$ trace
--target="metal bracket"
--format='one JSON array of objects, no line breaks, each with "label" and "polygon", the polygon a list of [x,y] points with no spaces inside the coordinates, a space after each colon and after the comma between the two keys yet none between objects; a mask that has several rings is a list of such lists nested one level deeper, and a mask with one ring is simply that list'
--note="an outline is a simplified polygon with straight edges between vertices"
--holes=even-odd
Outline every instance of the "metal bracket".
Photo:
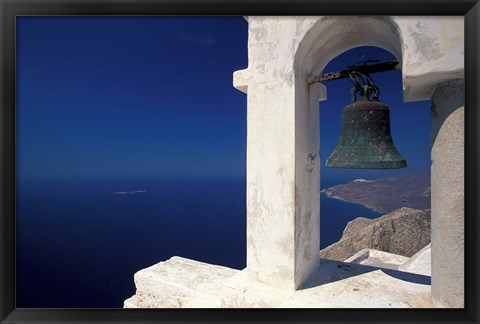
[{"label": "metal bracket", "polygon": [[348,69],[336,72],[332,72],[323,74],[319,76],[310,77],[308,80],[309,84],[334,80],[345,78],[349,78],[352,72],[358,72],[365,75],[397,69],[401,69],[399,61],[392,61],[369,65],[365,64],[368,62],[372,62],[372,60],[368,60],[362,65],[353,65]]}]

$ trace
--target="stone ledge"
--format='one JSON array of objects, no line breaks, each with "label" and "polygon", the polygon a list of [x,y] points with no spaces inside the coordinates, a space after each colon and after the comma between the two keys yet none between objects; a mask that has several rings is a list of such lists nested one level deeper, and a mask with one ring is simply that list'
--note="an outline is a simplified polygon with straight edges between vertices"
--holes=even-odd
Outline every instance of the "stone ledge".
[{"label": "stone ledge", "polygon": [[172,308],[195,307],[220,307],[221,303],[220,297],[216,293],[223,281],[240,271],[225,267],[213,265],[179,257],[173,257],[170,259],[141,270],[134,274],[134,279],[137,290],[135,295],[125,301],[124,308]]},{"label": "stone ledge", "polygon": [[366,265],[394,270],[398,270],[400,266],[409,260],[409,258],[404,256],[399,255],[377,250],[371,249],[363,249],[351,257],[345,260],[344,262],[351,263]]},{"label": "stone ledge", "polygon": [[250,280],[247,270],[237,270],[178,257],[174,257],[169,260],[139,271],[135,274],[136,294],[125,301],[124,308],[250,308],[254,307],[267,308],[423,308],[433,307],[430,301],[430,277],[374,267],[321,259],[319,269],[311,277],[302,288],[296,291],[282,290]]},{"label": "stone ledge", "polygon": [[429,244],[418,252],[407,261],[403,264],[399,266],[398,270],[402,271],[415,273],[424,275],[431,276],[431,244]]}]

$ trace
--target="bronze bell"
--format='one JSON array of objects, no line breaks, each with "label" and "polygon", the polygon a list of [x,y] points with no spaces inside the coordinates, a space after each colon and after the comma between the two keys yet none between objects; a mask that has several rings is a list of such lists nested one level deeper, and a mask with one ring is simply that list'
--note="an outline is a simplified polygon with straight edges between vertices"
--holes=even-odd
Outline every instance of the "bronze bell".
[{"label": "bronze bell", "polygon": [[[357,87],[352,89],[353,98],[351,103],[344,108],[342,112],[342,123],[341,136],[335,149],[326,162],[326,167],[361,169],[390,169],[403,168],[407,166],[405,159],[399,153],[393,143],[390,128],[390,119],[389,108],[384,104],[378,100],[378,88],[376,87],[376,95],[373,99],[369,99],[369,94],[373,90],[365,86],[360,91]],[[355,95],[356,92],[362,92],[361,98],[357,101]]]}]

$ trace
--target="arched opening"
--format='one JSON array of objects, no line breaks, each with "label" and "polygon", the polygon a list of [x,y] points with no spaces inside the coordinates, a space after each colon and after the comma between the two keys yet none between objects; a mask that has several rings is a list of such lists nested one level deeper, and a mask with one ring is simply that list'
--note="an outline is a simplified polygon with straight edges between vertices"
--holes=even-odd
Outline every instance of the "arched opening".
[{"label": "arched opening", "polygon": [[[351,102],[350,90],[354,84],[347,79],[334,80],[324,83],[329,97],[320,103],[320,172],[321,176],[320,227],[320,245],[322,257],[342,261],[348,260],[357,263],[379,262],[372,256],[368,259],[369,252],[361,250],[368,249],[382,252],[383,261],[375,264],[381,267],[396,268],[414,254],[430,243],[430,101],[423,101],[406,103],[403,99],[401,70],[393,70],[370,75],[380,89],[379,100],[389,107],[391,131],[394,144],[400,153],[407,161],[407,167],[398,169],[350,169],[325,167],[325,161],[336,147],[341,131],[341,117],[343,108]],[[322,73],[340,71],[364,57],[384,62],[398,60],[393,54],[381,48],[369,46],[360,46],[344,52],[329,61]],[[407,241],[399,235],[400,230],[408,232],[411,238]],[[416,222],[405,221],[406,218],[414,218]]]},{"label": "arched opening", "polygon": [[316,270],[319,261],[317,257],[320,244],[320,160],[317,155],[320,150],[318,101],[326,98],[325,86],[317,83],[310,85],[308,81],[309,77],[320,74],[331,60],[341,53],[353,48],[366,45],[377,46],[390,52],[401,61],[402,57],[402,42],[399,30],[394,21],[389,17],[321,17],[309,30],[303,38],[295,54],[294,62],[295,76],[295,173],[295,203],[297,212],[295,216],[295,237],[298,238],[295,245],[295,287],[299,286]]}]

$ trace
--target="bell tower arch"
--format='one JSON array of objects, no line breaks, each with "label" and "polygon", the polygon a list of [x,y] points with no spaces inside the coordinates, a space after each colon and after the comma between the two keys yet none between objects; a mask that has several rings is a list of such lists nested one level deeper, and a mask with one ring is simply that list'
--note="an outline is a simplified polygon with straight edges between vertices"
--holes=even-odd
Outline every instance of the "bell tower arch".
[{"label": "bell tower arch", "polygon": [[[245,270],[249,279],[282,289],[295,290],[302,286],[319,267],[320,215],[319,101],[326,99],[326,87],[319,83],[309,84],[309,78],[318,75],[331,59],[352,48],[365,45],[380,47],[392,53],[402,64],[403,95],[406,101],[432,99],[432,181],[432,190],[432,300],[439,305],[463,306],[463,299],[457,297],[463,294],[463,203],[463,161],[457,161],[463,154],[463,17],[383,17],[371,16],[353,17],[255,17],[247,17],[249,24],[248,52],[249,56],[248,68],[234,73],[234,86],[247,94],[247,266]],[[453,197],[440,187],[447,181],[453,182]],[[448,100],[445,94],[453,92],[458,100]],[[441,171],[445,167],[449,167],[453,174],[446,174]],[[455,299],[448,295],[448,291],[454,291]]]}]

